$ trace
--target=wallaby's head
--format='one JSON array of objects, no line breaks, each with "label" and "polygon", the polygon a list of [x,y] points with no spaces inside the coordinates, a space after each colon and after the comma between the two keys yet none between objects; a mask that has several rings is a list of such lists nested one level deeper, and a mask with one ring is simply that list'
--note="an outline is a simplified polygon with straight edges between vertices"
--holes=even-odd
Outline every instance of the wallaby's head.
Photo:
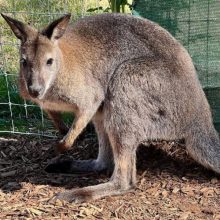
[{"label": "wallaby's head", "polygon": [[3,17],[9,25],[17,38],[21,40],[20,55],[20,76],[23,80],[26,88],[32,98],[42,99],[54,81],[58,72],[60,71],[61,66],[61,62],[62,56],[58,46],[59,39],[63,36],[68,25],[70,18],[70,14],[64,16],[59,19],[54,21],[41,31],[39,31],[32,27],[19,21],[7,16],[2,14]]}]

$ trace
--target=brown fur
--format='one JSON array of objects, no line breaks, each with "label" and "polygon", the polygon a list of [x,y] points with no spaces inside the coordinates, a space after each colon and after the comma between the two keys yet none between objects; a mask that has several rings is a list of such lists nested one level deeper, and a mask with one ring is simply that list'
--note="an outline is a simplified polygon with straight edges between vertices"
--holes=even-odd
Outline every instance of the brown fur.
[{"label": "brown fur", "polygon": [[62,119],[61,113],[60,112],[52,111],[47,111],[47,113],[49,117],[49,119],[50,117],[52,121],[53,120],[55,126],[59,131],[61,134],[66,135],[69,129],[67,128]]},{"label": "brown fur", "polygon": [[[74,112],[76,119],[69,131],[59,145],[59,151],[67,150],[90,120],[94,122],[99,140],[99,154],[97,159],[81,161],[59,160],[47,166],[47,172],[96,172],[115,167],[110,182],[58,194],[57,198],[78,202],[99,198],[109,195],[116,195],[127,191],[135,187],[136,171],[136,150],[139,144],[147,140],[164,140],[185,139],[187,151],[193,158],[206,167],[220,174],[220,152],[219,137],[213,126],[209,105],[197,77],[191,58],[185,49],[166,31],[158,25],[148,20],[120,14],[104,14],[81,19],[72,26],[68,26],[70,15],[65,16],[55,21],[40,32],[18,21],[3,15],[17,37],[21,39],[21,52],[22,62],[26,59],[27,65],[21,64],[20,79],[20,92],[23,97],[37,103],[49,112],[59,130],[64,131],[65,127],[60,120],[60,116],[53,111],[65,111]],[[52,65],[48,64],[50,57],[54,61]]]}]

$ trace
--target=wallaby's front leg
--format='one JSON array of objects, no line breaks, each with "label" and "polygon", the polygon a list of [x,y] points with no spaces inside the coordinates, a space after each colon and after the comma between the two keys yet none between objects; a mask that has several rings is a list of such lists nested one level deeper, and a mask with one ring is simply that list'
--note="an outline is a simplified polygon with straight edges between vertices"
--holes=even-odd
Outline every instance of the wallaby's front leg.
[{"label": "wallaby's front leg", "polygon": [[70,149],[73,144],[75,140],[82,131],[87,125],[95,113],[97,109],[96,107],[95,110],[89,110],[79,114],[76,114],[75,119],[72,125],[67,134],[60,142],[57,147],[57,151],[59,152],[63,152],[68,149]]},{"label": "wallaby's front leg", "polygon": [[52,121],[55,127],[59,130],[60,134],[65,135],[66,135],[69,129],[68,128],[65,124],[62,119],[61,113],[59,112],[49,110],[45,110],[48,115],[48,116]]},{"label": "wallaby's front leg", "polygon": [[95,126],[98,137],[99,143],[99,151],[97,159],[83,160],[64,159],[64,160],[58,158],[56,161],[54,161],[46,167],[46,171],[52,173],[77,173],[100,172],[107,171],[108,175],[109,174],[113,171],[113,164],[114,166],[112,151],[109,141],[108,135],[105,130],[103,118],[103,113],[102,111],[98,111],[95,115],[92,120]]}]

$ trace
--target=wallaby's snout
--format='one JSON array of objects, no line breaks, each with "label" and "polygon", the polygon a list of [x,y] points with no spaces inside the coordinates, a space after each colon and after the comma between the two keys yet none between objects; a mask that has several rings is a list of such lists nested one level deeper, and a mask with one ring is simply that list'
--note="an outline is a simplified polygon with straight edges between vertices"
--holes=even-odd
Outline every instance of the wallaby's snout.
[{"label": "wallaby's snout", "polygon": [[[24,61],[21,61],[21,65],[20,74],[23,80],[24,86],[25,84],[26,89],[31,97],[35,99],[36,98],[42,99],[40,98],[42,98],[44,93],[45,93],[45,79],[44,75],[49,75],[48,72],[44,71],[44,67],[43,69],[37,62],[25,61],[25,65],[24,63],[23,65]],[[22,60],[24,59],[23,57]]]},{"label": "wallaby's snout", "polygon": [[26,73],[25,71],[21,74],[25,74],[24,78],[26,85],[27,91],[28,89],[29,95],[33,98],[38,98],[43,96],[45,88],[45,84],[43,79],[40,75],[38,71],[34,71],[33,68],[27,68]]},{"label": "wallaby's snout", "polygon": [[44,90],[43,87],[38,84],[36,85],[32,85],[28,86],[28,90],[30,95],[34,98],[38,98],[42,96]]}]

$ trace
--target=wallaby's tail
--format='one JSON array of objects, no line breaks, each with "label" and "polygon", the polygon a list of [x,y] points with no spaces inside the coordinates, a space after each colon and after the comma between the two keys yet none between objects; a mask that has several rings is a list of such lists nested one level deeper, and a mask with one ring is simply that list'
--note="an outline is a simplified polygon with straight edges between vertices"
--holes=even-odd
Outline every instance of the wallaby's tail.
[{"label": "wallaby's tail", "polygon": [[209,127],[201,127],[201,123],[198,127],[195,126],[187,132],[188,134],[186,138],[186,147],[189,154],[198,162],[204,166],[220,174],[220,142],[218,133],[217,133],[212,125]]}]

